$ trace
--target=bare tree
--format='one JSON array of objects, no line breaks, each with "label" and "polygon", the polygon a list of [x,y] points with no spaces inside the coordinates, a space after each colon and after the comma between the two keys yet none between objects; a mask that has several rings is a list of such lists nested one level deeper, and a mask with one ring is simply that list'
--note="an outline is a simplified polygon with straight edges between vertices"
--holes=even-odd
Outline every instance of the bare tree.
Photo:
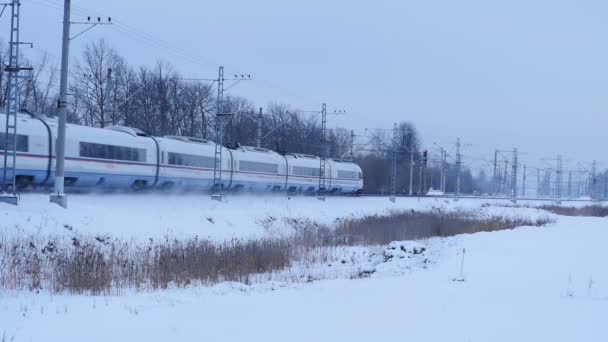
[{"label": "bare tree", "polygon": [[255,145],[256,133],[256,120],[254,107],[252,103],[244,97],[234,96],[227,96],[224,105],[224,110],[228,113],[234,114],[231,118],[226,127],[225,138],[225,142],[229,145]]},{"label": "bare tree", "polygon": [[33,69],[27,73],[22,83],[20,109],[37,114],[49,114],[53,112],[55,108],[55,103],[57,91],[55,83],[57,82],[58,70],[56,66],[51,64],[49,59],[48,54],[44,53],[37,64],[33,65],[26,60],[26,65],[31,66]]},{"label": "bare tree", "polygon": [[[82,55],[82,60],[77,62],[75,68],[75,74],[73,75],[72,90],[75,98],[81,106],[76,109],[84,124],[92,126],[104,127],[109,124],[114,124],[119,119],[115,116],[106,117],[108,99],[113,97],[112,94],[107,94],[108,70],[111,69],[115,73],[124,73],[125,63],[115,50],[110,47],[105,40],[103,39],[87,44]],[[113,87],[114,91],[116,95],[116,87]],[[117,96],[113,96],[116,102]]]}]

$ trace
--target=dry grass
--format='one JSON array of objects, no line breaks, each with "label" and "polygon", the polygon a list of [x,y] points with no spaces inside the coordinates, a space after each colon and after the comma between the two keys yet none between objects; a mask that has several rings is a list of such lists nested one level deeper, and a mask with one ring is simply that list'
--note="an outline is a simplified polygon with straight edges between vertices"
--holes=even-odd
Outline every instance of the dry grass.
[{"label": "dry grass", "polygon": [[57,293],[76,293],[99,294],[115,293],[128,289],[144,290],[165,288],[170,285],[185,286],[192,284],[210,285],[225,281],[248,283],[253,276],[286,269],[295,262],[311,264],[328,261],[334,249],[340,246],[365,245],[381,245],[395,241],[508,229],[523,225],[542,226],[549,220],[516,220],[499,217],[487,218],[478,218],[468,213],[415,212],[409,211],[341,221],[334,227],[321,226],[310,222],[299,225],[292,237],[279,239],[235,240],[219,243],[199,239],[151,241],[143,244],[104,237],[89,237],[69,238],[31,236],[6,238],[0,236],[0,289],[47,289]]},{"label": "dry grass", "polygon": [[541,226],[549,223],[548,219],[533,220],[496,217],[481,219],[467,212],[452,212],[448,213],[430,212],[417,212],[416,211],[395,213],[385,216],[374,215],[354,220],[348,220],[339,224],[335,232],[339,241],[344,239],[349,245],[356,244],[374,245],[387,244],[394,241],[422,239],[436,236],[443,237],[481,232],[488,232],[515,228],[521,226]]},{"label": "dry grass", "polygon": [[604,217],[608,216],[608,207],[597,205],[588,206],[576,208],[574,207],[567,207],[552,205],[538,207],[541,209],[546,210],[559,215],[570,216],[579,216],[600,217]]}]

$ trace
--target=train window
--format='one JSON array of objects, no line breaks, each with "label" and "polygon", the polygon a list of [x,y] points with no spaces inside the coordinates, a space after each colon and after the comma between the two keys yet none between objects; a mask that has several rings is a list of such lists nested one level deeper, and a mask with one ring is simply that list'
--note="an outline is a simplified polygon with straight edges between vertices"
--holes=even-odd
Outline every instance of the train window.
[{"label": "train window", "polygon": [[212,157],[194,155],[168,152],[168,164],[173,165],[179,165],[196,167],[213,168],[214,166],[214,158]]},{"label": "train window", "polygon": [[278,164],[267,163],[261,162],[247,161],[241,160],[239,163],[239,170],[242,171],[263,172],[266,173],[278,173]]},{"label": "train window", "polygon": [[305,176],[309,176],[318,177],[320,173],[320,169],[318,168],[311,167],[293,166],[293,173],[294,175]]},{"label": "train window", "polygon": [[358,175],[356,171],[352,171],[338,170],[338,178],[349,179],[357,179],[358,177]]},{"label": "train window", "polygon": [[103,159],[133,161],[146,162],[146,150],[144,149],[135,148],[120,146],[92,143],[84,142],[80,142],[80,156],[83,157]]},{"label": "train window", "polygon": [[[4,133],[0,133],[0,151],[4,151],[6,149],[10,151],[14,151],[14,142],[15,136],[12,134],[8,134],[8,136]],[[29,152],[29,143],[28,136],[24,135],[17,134],[16,139],[17,148],[16,149],[17,152]]]}]

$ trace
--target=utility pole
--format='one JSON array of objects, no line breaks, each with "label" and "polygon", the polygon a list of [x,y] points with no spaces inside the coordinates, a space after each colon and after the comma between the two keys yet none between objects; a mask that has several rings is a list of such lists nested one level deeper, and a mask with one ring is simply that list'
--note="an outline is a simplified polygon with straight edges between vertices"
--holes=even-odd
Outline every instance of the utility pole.
[{"label": "utility pole", "polygon": [[[409,196],[413,196],[413,183],[414,163],[414,148],[413,141],[414,140],[410,139],[410,162],[409,183]],[[409,132],[411,136],[412,132],[410,128]]]},{"label": "utility pole", "polygon": [[446,155],[445,151],[443,147],[442,146],[440,150],[441,152],[441,165],[440,184],[440,190],[444,195],[445,193],[445,188],[446,168],[446,162],[445,164]]},{"label": "utility pole", "polygon": [[326,157],[327,149],[326,142],[327,144],[326,132],[327,116],[327,112],[326,103],[323,103],[322,106],[321,116],[322,122],[322,134],[321,138],[320,159],[319,182],[318,199],[325,202],[326,184],[326,173],[325,175],[326,167]]},{"label": "utility pole", "polygon": [[497,166],[497,195],[498,197],[501,193],[502,195],[503,174],[503,169],[501,163],[498,163]]},{"label": "utility pole", "polygon": [[448,172],[447,155],[447,151],[444,149],[443,165],[444,169],[443,188],[444,195],[447,190],[447,184]]},{"label": "utility pole", "polygon": [[423,175],[423,166],[421,161],[419,169],[419,176],[418,193],[418,197],[420,197],[422,193],[422,189]]},{"label": "utility pole", "polygon": [[428,160],[428,151],[426,150],[423,151],[422,170],[422,184],[423,182],[422,193],[420,194],[425,195],[426,193],[428,188],[427,187],[427,179],[426,172]]},{"label": "utility pole", "polygon": [[582,194],[583,192],[584,196],[591,198],[591,190],[592,184],[591,179],[592,179],[590,170],[583,173],[584,176],[583,185],[584,183],[583,188]]},{"label": "utility pole", "polygon": [[590,191],[589,191],[591,199],[594,201],[596,201],[598,197],[597,190],[597,176],[597,161],[593,160],[592,164],[590,182]]},{"label": "utility pole", "polygon": [[504,163],[504,172],[502,180],[502,188],[503,188],[505,193],[505,197],[508,198],[509,197],[508,190],[509,192],[508,183],[508,160],[505,160]]},{"label": "utility pole", "polygon": [[394,123],[393,136],[393,144],[391,172],[390,185],[390,189],[391,193],[389,199],[394,204],[396,200],[396,184],[397,162],[398,133],[399,135],[397,123]]},{"label": "utility pole", "polygon": [[50,201],[59,205],[64,208],[67,208],[67,197],[64,192],[64,172],[65,152],[66,130],[66,119],[68,103],[67,99],[68,83],[69,54],[70,32],[71,0],[64,0],[63,30],[62,41],[61,71],[60,80],[60,89],[58,105],[58,126],[56,148],[56,163],[54,193],[50,196]]},{"label": "utility pole", "polygon": [[263,110],[261,106],[259,109],[259,113],[257,119],[257,127],[256,146],[259,148],[263,147],[262,146],[262,128],[263,114]]},{"label": "utility pole", "polygon": [[351,130],[350,148],[350,161],[353,162],[354,160],[354,149],[355,135],[354,130]]},{"label": "utility pole", "polygon": [[493,188],[494,196],[497,196],[498,194],[498,150],[495,150],[494,160],[493,167],[494,171],[493,176]]},{"label": "utility pole", "polygon": [[[58,123],[56,147],[55,179],[53,192],[50,197],[50,202],[55,203],[67,209],[67,197],[64,192],[64,185],[66,126],[66,120],[68,103],[67,99],[68,83],[69,53],[69,48],[70,40],[76,38],[98,25],[102,25],[111,24],[111,18],[108,18],[108,23],[102,22],[101,18],[97,17],[97,22],[91,22],[89,17],[87,22],[71,23],[71,0],[64,0],[63,28],[62,35],[62,49],[61,62],[60,87],[58,105]],[[91,26],[70,38],[70,30],[71,24],[82,24]]]},{"label": "utility pole", "polygon": [[455,198],[455,201],[458,201],[460,196],[461,178],[461,166],[462,162],[461,147],[461,143],[460,138],[457,138],[456,149],[456,169],[457,173]]},{"label": "utility pole", "polygon": [[557,160],[556,179],[556,204],[559,205],[561,204],[562,192],[562,179],[563,167],[562,160],[562,156],[561,154],[557,156]]},{"label": "utility pole", "polygon": [[568,175],[567,192],[567,196],[568,198],[572,198],[573,197],[572,192],[572,171],[570,170]]},{"label": "utility pole", "polygon": [[442,148],[440,148],[440,170],[439,189],[442,193],[443,191],[443,187],[444,169],[444,164],[443,166],[444,158],[444,149]]},{"label": "utility pole", "polygon": [[518,149],[514,147],[513,152],[512,170],[511,185],[511,202],[516,203],[517,201],[518,194],[517,193],[517,182],[518,160]]},{"label": "utility pole", "polygon": [[608,172],[606,172],[605,177],[604,184],[605,186],[604,191],[604,195],[603,199],[606,200],[608,199]]},{"label": "utility pole", "polygon": [[523,167],[522,184],[522,191],[521,195],[522,197],[526,197],[526,176],[527,178],[526,171],[526,166],[524,163]]},{"label": "utility pole", "polygon": [[537,170],[537,189],[536,187],[537,198],[540,198],[541,196],[541,170],[539,167]]},{"label": "utility pole", "polygon": [[106,123],[106,122],[110,116],[112,116],[113,111],[111,108],[111,98],[110,93],[111,95],[112,81],[112,69],[108,67],[107,72],[106,85],[105,89],[104,106],[104,111],[103,119],[101,122],[101,128],[105,127]]},{"label": "utility pole", "polygon": [[552,171],[551,169],[547,169],[545,179],[546,177],[545,193],[549,195],[547,196],[551,196],[552,194],[551,177]]}]

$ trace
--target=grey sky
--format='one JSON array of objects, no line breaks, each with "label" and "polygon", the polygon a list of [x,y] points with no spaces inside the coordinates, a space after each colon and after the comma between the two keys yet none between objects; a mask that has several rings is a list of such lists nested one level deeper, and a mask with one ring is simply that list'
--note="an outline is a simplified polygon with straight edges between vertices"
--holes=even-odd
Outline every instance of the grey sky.
[{"label": "grey sky", "polygon": [[[608,166],[605,154],[608,60],[606,12],[608,5],[605,1],[521,0],[499,1],[475,0],[360,1],[330,0],[284,1],[274,0],[232,0],[214,1],[74,0],[73,20],[83,20],[84,13],[110,15],[118,25],[96,28],[74,42],[72,55],[76,57],[86,41],[103,37],[134,65],[152,64],[161,59],[169,61],[182,73],[194,77],[214,77],[219,64],[225,65],[227,73],[239,72],[251,73],[256,80],[236,86],[231,92],[248,97],[261,106],[273,101],[289,103],[300,109],[316,109],[325,101],[333,109],[348,109],[348,115],[331,118],[332,123],[362,132],[367,127],[391,128],[394,121],[408,120],[414,122],[421,131],[425,144],[453,144],[458,136],[472,145],[469,150],[470,162],[480,163],[480,157],[490,157],[494,148],[518,148],[524,153],[521,157],[532,166],[547,166],[537,158],[553,158],[560,151],[568,162],[597,160]],[[37,47],[59,56],[62,0],[23,0],[23,40],[34,40]],[[9,31],[6,15],[0,21],[1,29]],[[175,49],[160,48],[159,38]],[[24,52],[34,57],[39,49]]]}]

